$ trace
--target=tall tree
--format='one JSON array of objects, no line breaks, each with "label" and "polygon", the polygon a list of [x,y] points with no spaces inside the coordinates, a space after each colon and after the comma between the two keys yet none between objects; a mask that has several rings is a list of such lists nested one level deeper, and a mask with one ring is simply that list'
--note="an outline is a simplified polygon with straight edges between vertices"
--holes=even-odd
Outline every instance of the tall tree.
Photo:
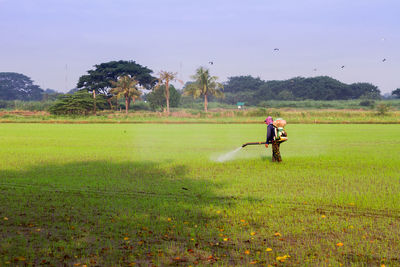
[{"label": "tall tree", "polygon": [[397,98],[400,98],[400,88],[395,89],[397,90],[392,91],[392,93],[391,94]]},{"label": "tall tree", "polygon": [[84,88],[89,91],[106,95],[109,95],[109,90],[111,89],[112,85],[111,81],[117,82],[118,78],[122,76],[128,75],[135,78],[141,86],[149,90],[155,83],[156,79],[151,74],[153,71],[145,67],[138,64],[134,61],[125,61],[122,60],[118,61],[112,61],[95,65],[95,70],[89,70],[87,75],[80,76],[77,86],[79,88]]},{"label": "tall tree", "polygon": [[[165,86],[165,90],[164,90],[166,102],[166,111],[169,115],[170,109],[170,92],[169,88],[170,86],[170,82],[175,81],[177,80],[177,73],[170,72],[166,71],[160,71],[158,81],[157,88],[163,85]],[[179,81],[181,82],[182,81],[178,80]]]},{"label": "tall tree", "polygon": [[208,110],[208,96],[213,95],[221,99],[224,95],[222,91],[224,86],[216,80],[219,78],[215,76],[211,76],[208,69],[200,67],[196,70],[196,75],[190,77],[196,81],[187,85],[184,90],[184,94],[193,96],[194,99],[201,96],[204,97],[204,109],[206,113]]},{"label": "tall tree", "polygon": [[261,86],[266,82],[262,80],[259,77],[255,78],[249,75],[247,76],[239,76],[229,77],[227,82],[224,83],[224,93],[237,93],[245,91],[254,91],[258,90],[260,86]]},{"label": "tall tree", "polygon": [[22,74],[10,72],[0,72],[0,100],[22,100],[26,101],[35,100],[41,100],[44,90],[38,86],[33,84],[33,81],[28,77]]},{"label": "tall tree", "polygon": [[139,82],[134,78],[129,76],[130,75],[124,75],[126,76],[121,76],[116,82],[114,81],[110,81],[113,87],[110,91],[110,93],[118,99],[121,97],[125,97],[125,104],[126,114],[128,114],[129,104],[130,106],[131,100],[135,103],[135,100],[139,98],[141,94],[137,87]]}]

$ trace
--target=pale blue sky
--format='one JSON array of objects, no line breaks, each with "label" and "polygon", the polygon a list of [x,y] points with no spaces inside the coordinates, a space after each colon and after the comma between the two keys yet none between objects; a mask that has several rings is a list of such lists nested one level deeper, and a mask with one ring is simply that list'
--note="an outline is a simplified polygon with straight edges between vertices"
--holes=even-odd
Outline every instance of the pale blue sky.
[{"label": "pale blue sky", "polygon": [[[400,0],[246,0],[207,0],[201,1],[177,0],[0,0],[0,72],[18,72],[29,76],[43,88],[50,88],[65,92],[76,85],[78,78],[94,65],[112,60],[133,60],[155,71],[164,70],[178,72],[181,79],[187,81],[199,65],[209,67],[213,75],[219,76],[221,81],[225,81],[227,77],[241,75],[254,75],[266,80],[327,75],[347,83],[358,82],[370,82],[378,86],[385,93],[400,87],[400,17]],[[274,52],[273,48],[280,48],[279,52]],[[209,65],[208,61],[213,61],[215,65]]]}]

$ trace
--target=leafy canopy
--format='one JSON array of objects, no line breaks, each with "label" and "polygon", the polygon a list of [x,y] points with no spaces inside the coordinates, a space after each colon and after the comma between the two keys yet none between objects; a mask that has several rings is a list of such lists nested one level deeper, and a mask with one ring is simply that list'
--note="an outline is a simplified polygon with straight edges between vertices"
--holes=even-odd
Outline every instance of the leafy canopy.
[{"label": "leafy canopy", "polygon": [[392,91],[392,95],[396,97],[396,98],[400,98],[400,88],[395,89],[397,90]]},{"label": "leafy canopy", "polygon": [[106,63],[102,63],[94,66],[96,68],[93,70],[89,70],[87,75],[80,76],[77,86],[79,88],[84,88],[89,91],[95,90],[97,94],[98,93],[107,95],[112,85],[111,81],[116,82],[119,77],[127,75],[134,77],[138,81],[140,85],[149,90],[155,83],[156,79],[151,74],[153,71],[136,63],[135,61],[125,61],[122,60],[118,61],[111,61]]},{"label": "leafy canopy", "polygon": [[26,101],[37,100],[41,100],[44,90],[38,86],[33,84],[33,81],[28,77],[22,74],[10,72],[0,72],[0,100],[22,100]]}]

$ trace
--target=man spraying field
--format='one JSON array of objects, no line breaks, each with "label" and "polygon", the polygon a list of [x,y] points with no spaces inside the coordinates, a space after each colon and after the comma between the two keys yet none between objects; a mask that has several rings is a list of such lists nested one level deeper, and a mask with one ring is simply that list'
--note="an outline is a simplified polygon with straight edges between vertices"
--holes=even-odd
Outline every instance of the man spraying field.
[{"label": "man spraying field", "polygon": [[280,144],[288,140],[286,130],[285,132],[284,128],[286,124],[286,121],[281,118],[277,118],[274,122],[271,116],[269,116],[265,121],[265,122],[268,126],[267,127],[267,137],[265,142],[251,142],[243,144],[242,147],[243,148],[249,145],[258,145],[265,144],[265,147],[268,148],[269,144],[272,144],[272,161],[275,162],[280,162],[282,161],[280,153]]},{"label": "man spraying field", "polygon": [[267,127],[267,135],[266,140],[265,147],[268,148],[269,144],[272,144],[272,162],[280,162],[282,161],[280,153],[280,144],[285,141],[287,140],[287,134],[284,128],[286,124],[286,121],[281,118],[279,118],[274,121],[273,121],[272,117],[268,116],[265,122],[268,126]]}]

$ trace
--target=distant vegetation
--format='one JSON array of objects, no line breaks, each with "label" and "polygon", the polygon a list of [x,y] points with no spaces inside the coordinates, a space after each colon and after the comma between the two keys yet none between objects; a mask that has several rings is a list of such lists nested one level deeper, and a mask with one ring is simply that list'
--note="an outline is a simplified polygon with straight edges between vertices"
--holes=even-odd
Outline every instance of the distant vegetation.
[{"label": "distant vegetation", "polygon": [[41,100],[43,96],[42,95],[46,92],[38,86],[33,84],[33,81],[28,77],[22,74],[10,72],[4,72],[0,74],[0,100],[21,100],[28,101],[37,100]]},{"label": "distant vegetation", "polygon": [[329,77],[325,76],[310,78],[306,78],[298,77],[282,81],[264,81],[259,78],[255,78],[251,76],[240,76],[236,77],[230,77],[224,86],[225,97],[224,102],[234,104],[239,101],[245,102],[249,105],[258,105],[260,102],[272,100],[338,100],[361,99],[380,99],[380,90],[374,85],[367,83],[356,83],[348,85]]},{"label": "distant vegetation", "polygon": [[[149,103],[151,110],[156,111],[162,111],[167,108],[167,103],[165,95],[166,93],[166,87],[165,85],[161,85],[160,87],[154,89],[153,91],[146,95],[146,99]],[[173,85],[169,85],[169,107],[174,108],[178,107],[180,102],[181,96],[181,94],[177,91]]]},{"label": "distant vegetation", "polygon": [[392,91],[392,95],[397,98],[400,98],[400,88],[395,89],[397,90]]},{"label": "distant vegetation", "polygon": [[[379,88],[373,84],[360,82],[351,84],[346,84],[327,76],[322,76],[310,78],[297,77],[281,81],[274,80],[266,81],[250,76],[239,76],[229,77],[227,81],[222,83],[217,81],[218,77],[212,76],[207,68],[200,67],[192,77],[193,81],[187,81],[182,89],[177,89],[169,82],[176,81],[176,73],[161,71],[157,77],[152,75],[152,70],[133,61],[120,60],[103,63],[96,65],[84,75],[80,77],[77,87],[64,94],[51,89],[44,90],[37,85],[28,77],[22,74],[9,72],[0,73],[0,109],[15,109],[35,111],[50,111],[55,114],[93,114],[104,109],[113,110],[125,109],[126,114],[129,108],[133,110],[144,110],[163,111],[169,114],[169,108],[179,108],[202,109],[207,112],[209,108],[236,108],[237,102],[244,102],[244,108],[257,107],[273,108],[320,109],[378,109],[383,110],[383,106],[379,105],[382,98]],[[398,101],[392,100],[386,107],[384,113],[400,108]],[[122,76],[131,79],[131,86],[129,90],[120,86]],[[384,97],[388,98],[400,98],[400,87]],[[107,105],[103,105],[101,101],[106,101]],[[145,102],[134,102],[141,99]]]}]

